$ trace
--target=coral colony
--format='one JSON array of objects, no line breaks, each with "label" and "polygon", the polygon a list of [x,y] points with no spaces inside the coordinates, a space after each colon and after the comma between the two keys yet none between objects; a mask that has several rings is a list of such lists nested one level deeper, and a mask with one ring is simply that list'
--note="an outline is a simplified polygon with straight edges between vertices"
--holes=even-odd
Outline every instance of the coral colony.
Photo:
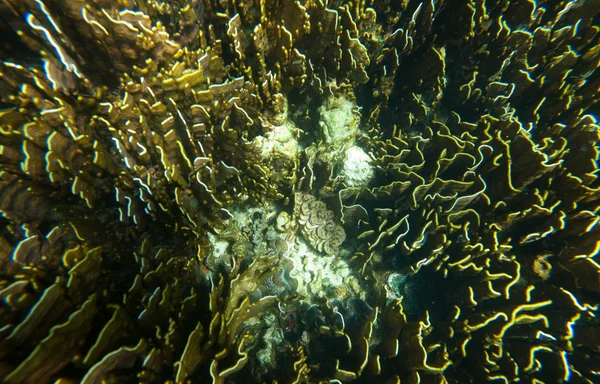
[{"label": "coral colony", "polygon": [[469,0],[3,0],[0,7],[0,377],[1,383],[415,383],[600,383],[600,183],[599,179],[600,7],[597,1]]}]

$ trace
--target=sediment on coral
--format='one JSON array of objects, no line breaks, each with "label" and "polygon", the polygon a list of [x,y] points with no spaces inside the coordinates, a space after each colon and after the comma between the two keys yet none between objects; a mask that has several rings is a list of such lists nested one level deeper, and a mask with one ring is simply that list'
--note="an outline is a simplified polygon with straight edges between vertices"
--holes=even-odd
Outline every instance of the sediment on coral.
[{"label": "sediment on coral", "polygon": [[597,2],[471,1],[221,1],[201,0],[108,2],[99,0],[3,0],[0,10],[0,285],[0,381],[8,383],[84,382],[343,383],[596,382],[600,373],[599,300],[600,126],[597,119],[600,94],[600,7]]}]

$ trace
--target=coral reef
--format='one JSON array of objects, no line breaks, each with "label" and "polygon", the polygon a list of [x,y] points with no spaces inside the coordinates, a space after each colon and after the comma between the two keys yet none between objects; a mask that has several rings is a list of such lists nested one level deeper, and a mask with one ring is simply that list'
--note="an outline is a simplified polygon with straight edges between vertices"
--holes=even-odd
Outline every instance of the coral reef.
[{"label": "coral reef", "polygon": [[212,1],[3,0],[0,9],[0,296],[0,381],[7,383],[83,382],[212,383],[369,383],[598,382],[600,362],[600,183],[599,179],[600,7],[596,1],[433,1],[346,0]]}]

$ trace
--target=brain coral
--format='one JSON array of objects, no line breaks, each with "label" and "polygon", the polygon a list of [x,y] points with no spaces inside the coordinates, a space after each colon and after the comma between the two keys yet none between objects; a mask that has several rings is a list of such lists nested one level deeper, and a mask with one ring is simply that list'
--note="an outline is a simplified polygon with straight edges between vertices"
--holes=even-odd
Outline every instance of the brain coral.
[{"label": "brain coral", "polygon": [[[600,7],[597,1],[467,0],[330,0],[179,0],[173,1],[3,0],[0,11],[0,381],[7,383],[73,383],[126,382],[159,383],[372,383],[597,382],[600,374],[600,183],[599,179]],[[359,148],[364,177],[355,182],[347,173],[349,148]]]}]

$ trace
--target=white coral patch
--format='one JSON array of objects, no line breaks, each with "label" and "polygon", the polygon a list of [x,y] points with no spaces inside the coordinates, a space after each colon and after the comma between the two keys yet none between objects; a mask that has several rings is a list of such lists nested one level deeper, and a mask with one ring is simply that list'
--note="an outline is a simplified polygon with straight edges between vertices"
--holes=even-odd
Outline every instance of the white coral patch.
[{"label": "white coral patch", "polygon": [[327,143],[331,143],[339,145],[345,142],[352,142],[357,134],[359,119],[354,111],[357,109],[356,103],[348,99],[344,95],[329,97],[324,104],[319,109],[320,119],[319,124],[324,138]]},{"label": "white coral patch", "polygon": [[291,121],[286,121],[281,126],[273,126],[271,131],[267,133],[265,137],[260,136],[256,139],[262,149],[262,155],[266,158],[271,152],[276,151],[293,159],[297,154],[299,150],[297,141],[295,137],[296,133],[296,129],[294,125]]},{"label": "white coral patch", "polygon": [[332,256],[328,256],[318,253],[299,236],[298,236],[295,243],[288,257],[294,262],[294,267],[289,276],[296,279],[298,283],[298,288],[297,293],[311,301],[321,298],[325,298],[334,294],[338,299],[343,300],[353,297],[359,297],[361,290],[358,280],[353,275],[348,263],[338,255]]},{"label": "white coral patch", "polygon": [[212,245],[212,252],[209,258],[209,263],[212,265],[216,265],[223,264],[228,265],[229,261],[226,256],[227,256],[227,251],[229,247],[229,242],[223,240],[209,233],[208,232],[208,237]]},{"label": "white coral patch", "polygon": [[340,175],[347,186],[352,187],[365,187],[373,177],[374,173],[370,158],[360,147],[352,146],[346,152]]},{"label": "white coral patch", "polygon": [[290,159],[294,159],[301,149],[298,143],[297,136],[299,131],[294,122],[289,118],[288,113],[287,100],[282,99],[283,108],[279,113],[275,115],[265,123],[265,130],[266,132],[264,136],[257,136],[253,141],[261,150],[262,158],[269,158],[274,152],[281,156],[286,157]]}]

